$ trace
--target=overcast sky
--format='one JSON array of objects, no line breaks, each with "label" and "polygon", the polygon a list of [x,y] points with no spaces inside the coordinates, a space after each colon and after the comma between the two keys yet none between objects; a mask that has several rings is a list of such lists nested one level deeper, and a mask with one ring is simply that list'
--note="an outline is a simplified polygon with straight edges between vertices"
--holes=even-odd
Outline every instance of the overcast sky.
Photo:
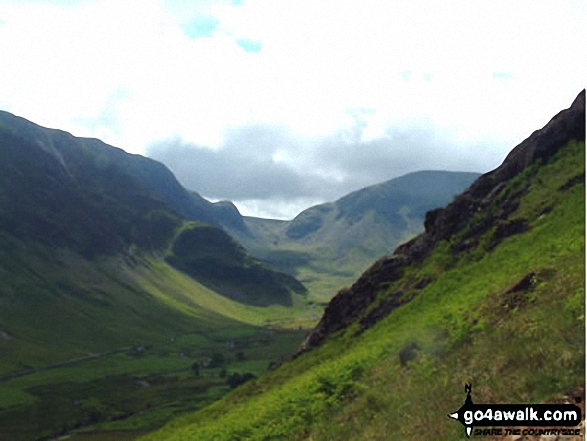
[{"label": "overcast sky", "polygon": [[133,153],[144,154],[166,163],[185,186],[212,200],[233,199],[243,214],[290,218],[309,205],[335,199],[353,190],[420,169],[442,169],[485,172],[499,165],[509,150],[568,105],[585,85],[586,1],[505,0],[422,1],[232,0],[108,0],[0,1],[0,108],[45,126],[66,130],[77,136],[93,136]]}]

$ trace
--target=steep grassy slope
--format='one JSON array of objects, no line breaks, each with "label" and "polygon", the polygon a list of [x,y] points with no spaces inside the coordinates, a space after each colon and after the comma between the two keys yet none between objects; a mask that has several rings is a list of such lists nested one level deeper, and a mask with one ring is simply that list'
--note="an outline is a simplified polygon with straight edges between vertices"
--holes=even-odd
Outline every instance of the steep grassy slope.
[{"label": "steep grassy slope", "polygon": [[432,171],[423,171],[413,173],[356,191],[334,202],[312,207],[304,211],[291,221],[278,221],[250,218],[245,218],[246,230],[228,230],[255,255],[273,266],[293,275],[307,287],[312,301],[327,302],[337,290],[351,283],[376,259],[390,252],[401,243],[421,232],[425,213],[429,210],[442,206],[451,201],[453,197],[468,187],[479,175],[475,173]]},{"label": "steep grassy slope", "polygon": [[251,439],[456,440],[466,438],[461,426],[445,415],[463,405],[463,383],[472,382],[475,403],[541,402],[566,395],[584,395],[585,348],[585,96],[583,91],[569,112],[558,114],[549,125],[514,150],[498,170],[479,179],[476,186],[444,210],[431,212],[426,218],[426,233],[397,250],[395,256],[379,261],[348,290],[344,290],[331,301],[318,327],[311,333],[300,356],[255,382],[245,385],[226,398],[195,414],[178,419],[144,440],[212,439],[217,440]]},{"label": "steep grassy slope", "polygon": [[[83,143],[79,142],[73,155],[66,160],[53,144],[70,145],[58,139],[49,144],[33,138],[20,137],[1,121],[0,129],[0,232],[24,241],[37,242],[50,246],[70,248],[88,259],[98,254],[112,254],[124,250],[133,243],[148,245],[150,238],[144,233],[152,230],[149,220],[160,212],[169,218],[165,228],[157,232],[162,240],[168,239],[180,221],[165,205],[144,190],[129,176],[116,167],[103,165],[95,161],[91,153]],[[56,139],[64,136],[70,141],[68,137],[60,132],[56,132]]]},{"label": "steep grassy slope", "polygon": [[[118,258],[102,258],[98,261],[86,261],[70,251],[61,251],[56,255],[52,250],[39,246],[26,246],[15,241],[6,241],[0,249],[3,256],[9,255],[0,271],[2,275],[2,307],[0,311],[0,354],[0,376],[71,359],[90,353],[112,350],[123,346],[168,340],[172,335],[192,332],[196,329],[218,329],[244,325],[261,326],[272,323],[295,327],[306,324],[315,318],[300,305],[291,307],[258,307],[243,305],[211,290],[160,261],[147,258],[137,258],[131,263]],[[23,254],[15,251],[26,248]]]}]

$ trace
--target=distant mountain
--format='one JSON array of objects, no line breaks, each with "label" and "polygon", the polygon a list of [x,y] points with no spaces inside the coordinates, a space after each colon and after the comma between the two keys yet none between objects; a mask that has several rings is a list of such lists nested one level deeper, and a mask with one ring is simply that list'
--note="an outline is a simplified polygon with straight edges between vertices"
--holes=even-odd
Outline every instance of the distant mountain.
[{"label": "distant mountain", "polygon": [[[528,232],[532,228],[531,223],[543,218],[559,203],[558,198],[568,197],[568,191],[585,182],[585,146],[585,90],[576,99],[571,107],[555,116],[543,129],[535,131],[530,137],[512,150],[498,168],[481,176],[466,190],[445,207],[435,209],[426,213],[423,233],[397,248],[391,256],[384,257],[373,265],[349,288],[339,292],[327,308],[321,321],[308,337],[302,350],[317,346],[329,335],[348,325],[362,315],[361,324],[365,327],[370,327],[401,305],[409,302],[431,279],[423,278],[411,288],[411,294],[404,291],[389,294],[387,301],[377,302],[377,293],[396,281],[400,279],[408,267],[419,264],[434,252],[441,243],[448,245],[447,254],[456,260],[459,253],[478,253],[480,258],[485,254],[489,254],[507,238]],[[536,176],[541,167],[550,162],[551,183],[545,184],[546,177]],[[579,214],[584,225],[584,193],[582,198],[577,198]],[[524,205],[533,205],[533,211],[520,209]],[[378,303],[377,307],[365,313],[373,303]],[[527,200],[532,189],[534,199]],[[584,227],[583,236],[576,238],[584,243]],[[579,231],[585,225],[573,226]],[[569,165],[574,165],[571,169],[561,170]],[[552,235],[561,233],[553,230]],[[560,149],[564,152],[556,156]]]},{"label": "distant mountain", "polygon": [[302,212],[291,221],[274,221],[252,218],[245,218],[246,231],[228,228],[229,232],[250,249],[253,254],[270,264],[295,276],[304,283],[319,300],[327,300],[335,291],[356,278],[372,260],[388,253],[398,245],[421,231],[425,213],[429,210],[442,206],[451,201],[453,197],[467,188],[480,174],[475,173],[436,171],[419,171],[356,191],[336,201],[312,207]]},{"label": "distant mountain", "polygon": [[307,209],[299,215],[288,225],[285,233],[288,238],[296,240],[300,239],[339,242],[341,232],[347,239],[357,234],[347,228],[366,221],[365,217],[370,217],[369,223],[386,224],[393,230],[393,234],[410,230],[414,223],[421,219],[430,208],[443,205],[447,198],[453,197],[471,184],[480,175],[476,173],[450,172],[438,171],[419,171],[353,192],[333,203],[324,204]]}]

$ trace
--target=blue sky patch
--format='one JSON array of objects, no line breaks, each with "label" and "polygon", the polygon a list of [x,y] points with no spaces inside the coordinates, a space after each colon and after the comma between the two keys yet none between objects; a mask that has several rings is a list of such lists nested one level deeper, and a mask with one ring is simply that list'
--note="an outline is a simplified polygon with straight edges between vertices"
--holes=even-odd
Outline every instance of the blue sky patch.
[{"label": "blue sky patch", "polygon": [[235,43],[247,52],[256,53],[257,53],[261,52],[262,48],[262,44],[260,41],[256,41],[248,39],[237,39]]},{"label": "blue sky patch", "polygon": [[216,30],[220,21],[216,18],[212,16],[198,16],[188,23],[181,26],[185,35],[192,39],[196,39],[200,38],[211,37],[212,33]]},{"label": "blue sky patch", "polygon": [[400,76],[401,76],[403,81],[408,82],[410,81],[411,73],[412,73],[411,70],[408,70],[400,72]]}]

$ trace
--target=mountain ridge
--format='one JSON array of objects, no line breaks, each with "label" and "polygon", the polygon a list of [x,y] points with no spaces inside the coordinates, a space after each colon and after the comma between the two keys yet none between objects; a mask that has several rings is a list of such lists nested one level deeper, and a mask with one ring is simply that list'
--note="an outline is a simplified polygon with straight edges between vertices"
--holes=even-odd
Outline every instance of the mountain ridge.
[{"label": "mountain ridge", "polygon": [[[145,188],[154,193],[178,213],[192,220],[213,224],[221,226],[225,222],[229,223],[234,227],[239,227],[241,223],[239,218],[232,213],[227,217],[227,209],[222,209],[224,216],[220,216],[215,204],[204,199],[197,192],[185,190],[172,173],[164,164],[142,155],[129,153],[120,148],[109,145],[99,139],[78,137],[61,130],[42,127],[24,118],[5,111],[0,111],[0,124],[17,136],[33,138],[41,148],[58,159],[62,166],[67,170],[67,166],[62,152],[54,146],[57,141],[62,147],[73,141],[84,145],[93,151],[96,156],[97,163],[102,167],[113,165],[120,168],[134,178]],[[233,203],[224,200],[220,207]],[[70,155],[76,152],[69,150]]]},{"label": "mountain ridge", "polygon": [[[176,229],[187,220],[211,224],[220,229],[223,222],[239,229],[243,219],[231,203],[211,204],[196,193],[185,190],[169,170],[162,164],[140,155],[133,155],[96,139],[75,137],[64,131],[43,128],[23,118],[1,111],[0,116],[3,168],[3,198],[0,210],[3,214],[0,224],[3,229],[24,239],[36,239],[55,246],[70,246],[89,259],[101,254],[130,254],[134,246],[159,255],[168,252],[167,247],[177,245]],[[288,294],[290,289],[297,293],[303,293],[303,287],[290,276],[276,276],[273,271],[248,256],[247,267],[232,266],[233,271],[240,271],[244,281],[248,272],[258,282],[250,286],[240,298],[252,302],[271,303],[271,289],[278,293],[279,304],[291,304]],[[217,252],[230,252],[229,248],[238,246],[232,240],[223,240]],[[242,291],[235,286],[230,288],[223,280],[224,292]],[[263,301],[255,300],[254,291],[264,292]],[[205,278],[208,285],[214,280],[198,270],[199,276]],[[184,262],[181,266],[184,271],[190,270]],[[219,236],[228,234],[219,230]]]},{"label": "mountain ridge", "polygon": [[[489,207],[504,187],[506,182],[530,167],[534,162],[546,160],[572,139],[585,141],[585,89],[576,98],[570,107],[558,113],[541,129],[536,131],[529,137],[514,148],[506,157],[500,166],[478,178],[468,189],[445,207],[426,212],[423,233],[397,248],[391,256],[383,257],[372,266],[348,289],[341,290],[328,305],[320,322],[310,333],[302,345],[299,354],[319,345],[331,334],[349,325],[371,305],[382,285],[391,283],[401,277],[404,268],[414,262],[421,262],[440,241],[453,237],[464,229],[476,213]],[[503,217],[518,208],[520,193],[499,202]],[[476,238],[487,231],[496,219],[492,217],[489,222],[485,221],[473,232]],[[406,297],[383,307],[387,310],[383,317],[390,313],[392,309],[410,301],[412,297]],[[520,233],[520,227],[511,231],[501,232],[501,236]],[[457,244],[456,250],[463,250]]]}]

